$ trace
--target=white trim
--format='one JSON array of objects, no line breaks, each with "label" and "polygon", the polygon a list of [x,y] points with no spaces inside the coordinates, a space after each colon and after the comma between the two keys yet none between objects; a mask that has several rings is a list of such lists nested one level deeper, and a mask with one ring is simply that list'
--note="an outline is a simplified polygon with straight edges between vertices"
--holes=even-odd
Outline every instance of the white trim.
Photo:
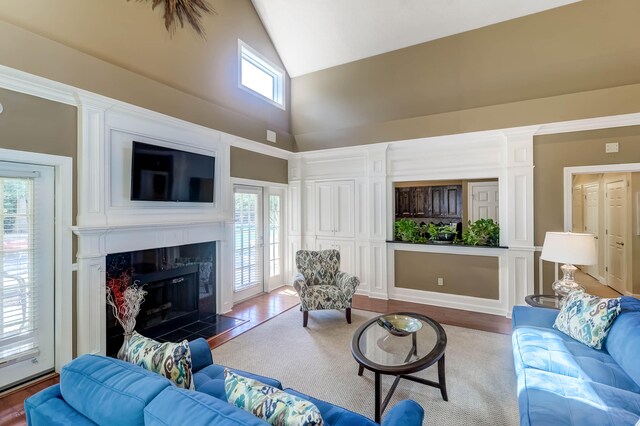
[{"label": "white trim", "polygon": [[35,164],[54,167],[55,171],[55,202],[55,217],[54,234],[55,256],[54,260],[55,270],[54,276],[55,288],[54,316],[55,362],[55,371],[59,373],[62,366],[73,359],[73,322],[71,304],[73,297],[72,274],[72,231],[71,233],[73,200],[72,193],[73,187],[72,183],[73,163],[72,158],[47,154],[10,150],[0,148],[0,157],[5,161]]},{"label": "white trim", "polygon": [[258,186],[267,187],[284,188],[284,189],[288,188],[288,184],[273,182],[242,178],[232,177],[230,180],[232,185],[239,185]]}]

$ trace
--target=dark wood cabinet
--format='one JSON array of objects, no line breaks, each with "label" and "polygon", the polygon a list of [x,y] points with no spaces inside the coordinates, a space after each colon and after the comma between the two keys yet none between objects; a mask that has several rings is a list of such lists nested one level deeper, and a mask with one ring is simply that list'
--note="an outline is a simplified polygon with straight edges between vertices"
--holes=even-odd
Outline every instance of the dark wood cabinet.
[{"label": "dark wood cabinet", "polygon": [[397,218],[409,217],[420,218],[451,219],[456,219],[461,220],[462,216],[462,185],[450,185],[444,186],[406,187],[396,188],[396,207],[395,212]]}]

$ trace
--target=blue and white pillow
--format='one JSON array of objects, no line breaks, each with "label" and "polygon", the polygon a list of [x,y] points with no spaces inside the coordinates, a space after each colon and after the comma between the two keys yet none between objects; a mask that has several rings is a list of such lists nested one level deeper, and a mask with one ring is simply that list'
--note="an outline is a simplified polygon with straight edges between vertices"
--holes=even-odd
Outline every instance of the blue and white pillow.
[{"label": "blue and white pillow", "polygon": [[564,304],[553,325],[555,328],[576,340],[590,347],[600,350],[613,322],[620,312],[621,309],[620,298],[602,298],[588,294],[582,291],[574,291],[567,296]]}]

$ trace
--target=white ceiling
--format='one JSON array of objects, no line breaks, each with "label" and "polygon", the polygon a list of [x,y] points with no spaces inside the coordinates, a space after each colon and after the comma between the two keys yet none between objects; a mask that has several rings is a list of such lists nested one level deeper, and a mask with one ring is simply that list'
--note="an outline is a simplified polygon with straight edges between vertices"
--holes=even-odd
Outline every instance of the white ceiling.
[{"label": "white ceiling", "polygon": [[297,76],[402,48],[572,3],[580,0],[252,0],[257,11],[291,77]]}]

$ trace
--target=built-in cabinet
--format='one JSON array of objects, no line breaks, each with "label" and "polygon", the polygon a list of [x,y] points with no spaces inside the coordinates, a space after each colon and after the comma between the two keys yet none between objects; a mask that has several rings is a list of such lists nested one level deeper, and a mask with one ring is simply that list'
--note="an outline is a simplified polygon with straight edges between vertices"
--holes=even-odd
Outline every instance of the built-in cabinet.
[{"label": "built-in cabinet", "polygon": [[327,250],[334,249],[340,251],[340,270],[346,272],[353,274],[356,274],[355,261],[355,243],[351,240],[341,240],[317,239],[315,245],[316,250]]},{"label": "built-in cabinet", "polygon": [[351,238],[355,236],[355,193],[353,180],[348,180],[344,181],[316,182],[316,236]]},{"label": "built-in cabinet", "polygon": [[396,198],[396,207],[395,214],[396,218],[411,218],[460,219],[462,216],[462,185],[448,185],[445,186],[398,187],[395,192]]}]

